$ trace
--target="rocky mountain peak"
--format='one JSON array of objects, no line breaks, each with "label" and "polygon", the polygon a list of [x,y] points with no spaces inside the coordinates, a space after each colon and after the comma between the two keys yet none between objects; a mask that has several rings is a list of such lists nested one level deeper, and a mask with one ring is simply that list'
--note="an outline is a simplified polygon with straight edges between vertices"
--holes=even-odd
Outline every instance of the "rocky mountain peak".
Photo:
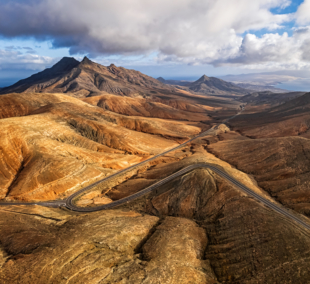
[{"label": "rocky mountain peak", "polygon": [[71,70],[71,69],[76,67],[80,62],[75,59],[76,58],[70,57],[63,57],[62,59],[50,68],[50,71],[57,72],[57,73],[61,72],[65,72]]},{"label": "rocky mountain peak", "polygon": [[204,75],[199,79],[198,78],[197,82],[209,81],[210,79],[208,76]]},{"label": "rocky mountain peak", "polygon": [[167,82],[166,81],[163,77],[159,77],[158,79],[157,77],[157,80],[163,83]]},{"label": "rocky mountain peak", "polygon": [[116,75],[124,71],[125,70],[121,71],[120,69],[121,68],[119,68],[113,64],[110,64],[109,68],[108,66],[108,70],[112,73]]},{"label": "rocky mountain peak", "polygon": [[83,64],[93,64],[94,62],[90,60],[86,55],[81,62]]}]

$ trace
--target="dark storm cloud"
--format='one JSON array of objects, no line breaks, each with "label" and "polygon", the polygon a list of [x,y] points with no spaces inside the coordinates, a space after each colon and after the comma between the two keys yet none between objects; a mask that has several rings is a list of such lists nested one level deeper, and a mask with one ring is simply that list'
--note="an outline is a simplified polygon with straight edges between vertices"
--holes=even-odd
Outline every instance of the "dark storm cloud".
[{"label": "dark storm cloud", "polygon": [[[247,31],[265,28],[271,31],[280,27],[282,23],[292,20],[293,15],[275,15],[270,12],[271,8],[279,7],[283,8],[291,3],[287,0],[206,0],[202,1],[192,0],[130,0],[26,0],[8,1],[0,0],[0,35],[8,38],[15,37],[34,37],[39,40],[51,40],[54,48],[63,47],[68,47],[71,54],[88,53],[94,56],[102,54],[148,54],[152,52],[158,52],[158,61],[171,61],[189,64],[206,63],[255,64],[261,60],[265,62],[269,60],[279,62],[273,51],[275,47],[283,49],[283,41],[289,40],[271,33],[268,39],[259,41],[254,38],[245,39],[240,35]],[[279,40],[278,44],[271,45],[268,40]],[[261,57],[257,57],[256,53],[258,49],[265,55]],[[287,54],[284,49],[280,54]]]}]

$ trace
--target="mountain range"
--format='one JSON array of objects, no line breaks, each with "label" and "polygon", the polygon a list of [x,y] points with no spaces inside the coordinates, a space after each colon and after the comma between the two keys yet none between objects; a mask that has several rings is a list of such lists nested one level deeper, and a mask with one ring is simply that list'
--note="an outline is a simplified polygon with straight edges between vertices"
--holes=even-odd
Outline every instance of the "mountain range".
[{"label": "mountain range", "polygon": [[[275,93],[284,93],[288,92],[288,90],[277,88],[271,85],[264,84],[261,82],[256,82],[258,83],[253,82],[252,84],[248,83],[237,82],[226,80],[225,81],[225,76],[221,78],[209,78],[210,80],[215,79],[221,79],[225,82],[227,83],[229,82],[235,85],[232,90],[232,91],[236,91],[235,87],[237,86],[243,89],[249,90],[247,91],[249,92],[258,92],[269,91]],[[181,80],[165,80],[164,78],[160,77],[156,79],[163,83],[170,85],[184,86],[188,86],[193,83],[193,81]],[[231,78],[228,75],[227,78]],[[217,81],[218,83],[218,80],[214,80],[212,81]]]},{"label": "mountain range", "polygon": [[107,67],[96,63],[90,60],[86,57],[80,62],[73,58],[68,57],[64,57],[52,67],[33,75],[27,79],[21,80],[15,84],[0,91],[1,94],[16,92],[16,93],[29,92],[67,93],[77,97],[82,97],[93,96],[98,94],[107,93],[116,94],[126,96],[144,96],[151,95],[152,89],[159,89],[170,90],[172,87],[165,85],[153,78],[134,70],[129,70],[121,67],[117,67],[113,64]]},{"label": "mountain range", "polygon": [[204,75],[195,82],[179,81],[167,81],[160,77],[157,80],[138,71],[126,69],[122,67],[118,67],[113,64],[109,66],[104,66],[94,62],[86,57],[80,62],[73,58],[69,57],[64,57],[57,63],[54,66],[20,81],[13,85],[0,90],[0,94],[28,92],[62,93],[66,93],[76,97],[83,97],[94,96],[105,93],[134,97],[140,96],[145,97],[152,97],[155,93],[180,92],[174,84],[185,86],[187,91],[209,95],[244,95],[249,93],[249,90],[241,88],[232,83],[213,77],[208,77]]},{"label": "mountain range", "polygon": [[165,84],[172,85],[182,86],[191,91],[208,95],[245,95],[250,93],[251,91],[247,89],[240,87],[235,84],[231,83],[215,77],[209,77],[204,75],[197,80],[193,82],[182,80],[166,80],[160,77],[156,79]]}]

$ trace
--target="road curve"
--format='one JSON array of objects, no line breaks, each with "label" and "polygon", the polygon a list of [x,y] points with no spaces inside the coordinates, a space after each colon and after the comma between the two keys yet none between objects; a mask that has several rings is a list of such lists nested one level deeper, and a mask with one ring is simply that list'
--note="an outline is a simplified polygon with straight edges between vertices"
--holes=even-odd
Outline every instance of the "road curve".
[{"label": "road curve", "polygon": [[252,197],[262,203],[267,207],[290,219],[294,221],[306,229],[310,230],[310,225],[305,222],[287,210],[263,197],[253,191],[219,168],[213,165],[205,163],[198,163],[186,167],[175,173],[134,194],[124,198],[105,205],[94,207],[85,207],[83,208],[75,206],[72,202],[72,198],[65,206],[72,210],[82,212],[91,212],[109,209],[113,208],[131,201],[149,193],[156,190],[159,187],[174,179],[183,175],[195,169],[201,168],[205,168],[209,169],[222,177],[240,189],[248,195]]},{"label": "road curve", "polygon": [[201,133],[198,135],[177,146],[166,151],[156,155],[148,159],[124,169],[117,172],[90,185],[74,193],[65,200],[61,200],[42,202],[0,202],[0,206],[23,205],[38,205],[48,207],[64,207],[73,208],[72,200],[79,195],[101,183],[102,183],[114,178],[120,174],[135,168],[136,167],[153,160],[168,153],[179,149],[183,147],[187,144],[198,138],[206,135],[211,133],[212,131],[217,130],[219,125],[225,123],[239,115],[244,109],[242,108],[238,113],[226,119],[217,125],[206,131]]},{"label": "road curve", "polygon": [[[204,132],[203,132],[196,136],[177,146],[166,151],[156,155],[148,159],[124,169],[117,172],[90,185],[74,193],[65,200],[61,200],[41,202],[0,202],[0,206],[23,205],[38,205],[48,207],[66,207],[70,208],[73,199],[84,192],[96,186],[97,185],[107,181],[114,178],[119,175],[141,165],[149,162],[155,159],[168,153],[179,149],[183,147],[187,144],[198,138],[206,135],[217,129],[218,129],[218,125]],[[242,112],[240,112],[228,119],[234,118]]]},{"label": "road curve", "polygon": [[[73,201],[76,197],[99,184],[107,181],[114,178],[118,175],[134,168],[143,164],[151,161],[170,152],[172,152],[179,149],[183,147],[187,144],[198,138],[205,136],[216,130],[217,130],[219,125],[225,123],[239,115],[244,109],[242,108],[238,113],[226,119],[222,122],[210,129],[204,132],[203,132],[196,136],[177,146],[164,152],[154,156],[153,157],[141,162],[137,164],[135,164],[125,169],[121,170],[116,173],[109,176],[94,183],[74,193],[66,199],[66,207],[76,211],[80,211],[76,209],[80,207],[73,206]],[[101,210],[103,209],[98,209]]]},{"label": "road curve", "polygon": [[[153,160],[168,153],[179,149],[198,138],[206,135],[217,129],[219,125],[206,131],[171,149],[150,158],[137,164],[131,166],[96,182],[74,193],[65,200],[52,201],[48,202],[30,202],[32,203],[13,202],[15,203],[7,202],[0,203],[0,206],[23,205],[37,205],[49,207],[66,207],[74,211],[83,212],[92,212],[114,208],[115,207],[131,201],[149,193],[155,190],[159,187],[174,179],[183,175],[195,169],[202,168],[206,168],[211,170],[219,175],[231,183],[250,196],[261,202],[267,207],[292,220],[310,231],[310,225],[287,210],[263,197],[253,191],[216,166],[205,163],[199,163],[188,166],[142,190],[134,194],[119,200],[104,205],[93,207],[79,207],[74,205],[73,201],[76,197],[99,184],[114,178],[120,174],[130,170],[136,167]],[[225,120],[220,124],[225,123],[240,114],[241,112]]]}]

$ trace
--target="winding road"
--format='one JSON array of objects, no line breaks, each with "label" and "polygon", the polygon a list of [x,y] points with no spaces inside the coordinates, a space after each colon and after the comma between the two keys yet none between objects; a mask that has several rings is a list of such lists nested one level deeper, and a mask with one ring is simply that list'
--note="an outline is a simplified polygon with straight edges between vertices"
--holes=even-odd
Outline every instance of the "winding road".
[{"label": "winding road", "polygon": [[65,205],[72,210],[82,212],[91,212],[103,210],[112,208],[123,204],[131,201],[149,193],[156,190],[159,187],[178,177],[182,176],[187,173],[199,168],[205,168],[209,169],[222,177],[240,189],[245,193],[250,196],[264,204],[267,207],[289,218],[310,231],[310,225],[305,222],[287,210],[263,197],[241,183],[225,172],[219,168],[213,165],[205,163],[198,163],[186,167],[171,175],[138,192],[134,194],[124,198],[105,205],[94,207],[85,207],[83,208],[75,206],[72,202],[72,199]]},{"label": "winding road", "polygon": [[[102,183],[112,179],[123,173],[124,173],[144,164],[156,159],[169,153],[179,149],[183,147],[187,144],[198,138],[212,133],[213,131],[218,129],[218,124],[212,128],[206,131],[201,133],[197,136],[196,136],[177,146],[166,151],[156,155],[148,159],[119,171],[107,177],[97,181],[78,191],[74,193],[65,200],[61,200],[42,202],[0,202],[0,206],[23,205],[38,205],[48,207],[66,207],[73,210],[77,211],[84,212],[82,207],[77,207],[73,205],[73,199],[92,188]],[[240,114],[240,112],[229,119],[231,119]],[[226,118],[225,122],[228,120]],[[98,211],[97,209],[93,211]]]},{"label": "winding road", "polygon": [[[234,185],[247,194],[263,204],[267,207],[288,218],[310,231],[310,225],[294,214],[291,213],[281,206],[274,203],[263,197],[241,183],[221,169],[211,164],[203,163],[199,163],[188,166],[157,182],[150,186],[134,194],[119,200],[104,205],[93,207],[79,207],[74,204],[73,200],[78,196],[99,184],[115,178],[117,176],[145,163],[152,161],[161,156],[179,149],[196,139],[211,133],[218,128],[218,125],[181,144],[176,147],[154,156],[144,161],[129,167],[96,182],[74,193],[65,200],[45,202],[34,202],[28,203],[14,202],[16,203],[6,202],[0,203],[0,206],[23,205],[37,205],[49,207],[66,207],[74,211],[83,212],[93,212],[112,208],[129,202],[142,196],[154,191],[159,187],[174,179],[194,170],[200,168],[206,168],[214,172]],[[223,121],[221,124],[226,122],[240,114],[240,111],[239,113]]]}]

